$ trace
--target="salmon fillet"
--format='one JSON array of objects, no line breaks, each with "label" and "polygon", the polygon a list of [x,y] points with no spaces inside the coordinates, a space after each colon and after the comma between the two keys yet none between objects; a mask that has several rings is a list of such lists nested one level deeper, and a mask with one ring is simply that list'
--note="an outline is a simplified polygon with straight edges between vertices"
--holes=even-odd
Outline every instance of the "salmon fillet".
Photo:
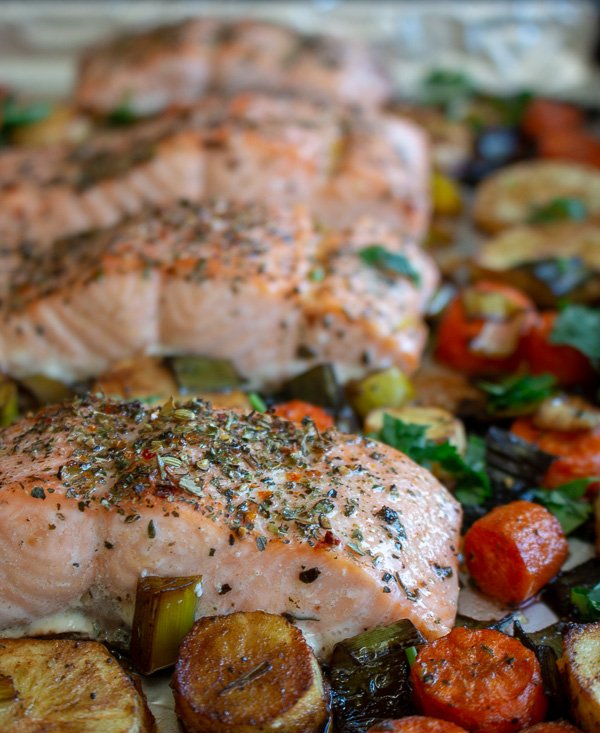
[{"label": "salmon fillet", "polygon": [[0,155],[0,248],[7,249],[24,244],[29,246],[116,224],[150,206],[166,206],[182,199],[196,201],[208,196],[221,196],[245,202],[258,201],[289,205],[306,203],[325,226],[347,226],[363,213],[373,214],[419,240],[426,233],[429,214],[429,161],[427,140],[419,128],[399,118],[292,98],[275,98],[257,94],[245,94],[226,100],[212,97],[181,115],[171,115],[125,129],[99,132],[83,145],[56,145],[40,150],[10,150]]},{"label": "salmon fillet", "polygon": [[0,432],[0,629],[22,625],[61,611],[78,608],[108,623],[130,626],[137,579],[142,575],[180,576],[203,574],[199,616],[258,609],[291,615],[318,653],[325,655],[336,641],[375,626],[408,617],[429,640],[449,632],[454,619],[458,594],[457,557],[461,511],[458,503],[430,473],[387,445],[330,430],[320,435],[312,421],[300,426],[278,417],[213,408],[202,400],[152,409],[137,403],[119,403],[88,397],[63,406],[50,407]]},{"label": "salmon fillet", "polygon": [[112,226],[150,206],[164,206],[182,199],[199,200],[204,192],[203,152],[196,133],[177,128],[174,119],[166,118],[129,129],[98,133],[87,142],[79,145],[57,144],[39,149],[12,149],[0,154],[0,248],[7,250],[19,245],[45,245],[59,238]]},{"label": "salmon fillet", "polygon": [[[277,382],[325,359],[337,363],[342,370],[364,370],[364,364],[383,367],[394,363],[409,372],[416,368],[427,337],[421,314],[438,281],[437,269],[427,254],[378,223],[363,221],[350,230],[322,235],[304,208],[283,209],[216,202],[206,206],[181,204],[105,232],[59,242],[24,258],[6,259],[0,271],[0,370],[18,377],[41,373],[67,382],[103,373],[113,362],[138,354],[194,354],[230,360],[241,375],[255,383]],[[360,251],[374,242],[402,256],[414,272],[412,277],[388,272],[362,262]]]},{"label": "salmon fillet", "polygon": [[294,93],[324,100],[332,99],[363,106],[375,106],[385,101],[391,94],[390,80],[377,64],[370,49],[364,43],[321,35],[309,37],[282,26],[261,21],[244,21],[228,23],[214,19],[196,18],[111,40],[89,50],[81,60],[75,94],[76,105],[95,114],[108,115],[121,108],[137,115],[155,114],[171,107],[188,107],[208,92],[215,91],[231,94],[251,90]]}]

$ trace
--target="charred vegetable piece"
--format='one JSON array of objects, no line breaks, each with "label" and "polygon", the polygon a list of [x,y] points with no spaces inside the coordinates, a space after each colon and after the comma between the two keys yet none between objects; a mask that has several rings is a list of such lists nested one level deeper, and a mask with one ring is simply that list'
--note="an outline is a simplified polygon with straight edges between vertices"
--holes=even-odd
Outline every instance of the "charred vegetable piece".
[{"label": "charred vegetable piece", "polygon": [[0,376],[0,426],[6,426],[11,424],[18,416],[18,392],[16,384],[8,378]]},{"label": "charred vegetable piece", "polygon": [[459,613],[456,617],[454,625],[467,628],[471,630],[492,629],[504,632],[504,629],[512,623],[514,619],[514,614],[512,613],[506,615],[499,619],[481,620],[472,618]]},{"label": "charred vegetable piece", "polygon": [[535,377],[530,375],[518,376],[510,376],[498,382],[479,381],[477,386],[489,395],[488,404],[488,410],[492,412],[509,412],[513,415],[530,411],[541,401],[552,394],[555,389],[555,378],[551,375],[546,374]]},{"label": "charred vegetable piece", "polygon": [[380,407],[399,407],[409,401],[414,395],[414,390],[410,381],[396,366],[372,374],[359,381],[348,383],[347,390],[350,402],[357,413],[364,418],[369,412]]},{"label": "charred vegetable piece", "polygon": [[402,620],[394,624],[369,631],[337,644],[334,649],[330,667],[330,677],[332,689],[332,700],[336,730],[340,733],[361,733],[373,724],[391,717],[399,717],[411,713],[410,690],[408,681],[410,670],[406,652],[408,648],[424,643],[424,639],[409,620]]},{"label": "charred vegetable piece", "polygon": [[544,687],[550,705],[549,717],[554,718],[566,716],[568,709],[566,696],[557,666],[558,659],[562,656],[563,650],[562,634],[566,624],[559,622],[535,632],[526,632],[517,620],[514,626],[514,635],[522,644],[535,653],[540,665]]},{"label": "charred vegetable piece", "polygon": [[532,487],[541,485],[543,478],[555,457],[541,450],[534,444],[522,439],[510,432],[493,426],[488,431],[486,435],[486,456],[487,472],[492,488],[492,497],[494,504],[503,504],[519,498]]},{"label": "charred vegetable piece", "polygon": [[306,401],[318,406],[328,408],[335,412],[340,409],[343,399],[342,391],[337,381],[332,364],[320,364],[286,382],[282,388],[282,394],[285,399],[297,399]]},{"label": "charred vegetable piece", "polygon": [[148,674],[174,664],[182,640],[194,623],[197,601],[197,590],[201,582],[201,576],[196,576],[177,578],[166,578],[155,576],[148,576],[138,579],[130,652],[135,665],[142,674]]},{"label": "charred vegetable piece", "polygon": [[182,393],[195,393],[230,388],[238,385],[242,382],[230,361],[193,356],[173,357],[170,362]]},{"label": "charred vegetable piece", "polygon": [[544,594],[544,599],[548,604],[561,618],[573,621],[581,620],[581,613],[578,605],[573,601],[572,592],[577,589],[576,593],[583,591],[591,591],[598,583],[600,576],[600,558],[592,558],[586,562],[560,574],[549,585]]}]

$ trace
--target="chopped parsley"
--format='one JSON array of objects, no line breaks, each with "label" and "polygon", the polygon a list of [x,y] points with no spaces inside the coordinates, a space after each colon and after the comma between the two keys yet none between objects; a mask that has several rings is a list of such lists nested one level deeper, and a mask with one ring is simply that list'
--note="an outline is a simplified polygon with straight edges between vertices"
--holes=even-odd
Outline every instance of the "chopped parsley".
[{"label": "chopped parsley", "polygon": [[562,485],[551,491],[544,489],[540,489],[533,492],[533,496],[537,502],[541,504],[559,520],[565,534],[568,535],[581,525],[586,522],[592,513],[593,509],[590,503],[581,501],[589,485],[600,480],[600,478],[585,478],[571,481]]},{"label": "chopped parsley", "polygon": [[584,621],[600,621],[600,582],[592,588],[588,589],[581,587],[575,587],[571,589],[570,600],[579,610]]},{"label": "chopped parsley", "polygon": [[248,393],[248,399],[253,409],[258,412],[264,413],[268,410],[267,406],[259,394],[255,393]]},{"label": "chopped parsley", "polygon": [[17,104],[13,97],[8,97],[0,106],[0,127],[3,132],[10,128],[34,123],[42,120],[48,117],[52,110],[52,106],[47,101],[39,101],[28,104]]},{"label": "chopped parsley", "polygon": [[495,412],[506,410],[516,410],[532,406],[553,394],[555,390],[556,380],[551,374],[543,374],[539,376],[526,375],[522,376],[511,376],[499,382],[480,381],[477,386],[488,394],[488,411]]},{"label": "chopped parsley", "polygon": [[471,504],[475,503],[480,504],[490,494],[490,483],[484,469],[485,444],[483,440],[474,436],[470,437],[465,457],[462,458],[455,447],[447,441],[439,444],[426,437],[428,426],[408,423],[385,413],[382,429],[370,436],[403,452],[418,464],[429,469],[434,463],[457,479],[458,485],[456,496],[462,503]]},{"label": "chopped parsley", "polygon": [[576,349],[595,362],[600,361],[600,309],[577,304],[569,304],[558,315],[549,338],[551,343],[570,346]]},{"label": "chopped parsley", "polygon": [[547,223],[567,220],[578,221],[582,221],[586,219],[588,214],[587,207],[584,201],[578,198],[573,197],[555,198],[547,204],[539,206],[533,208],[529,218],[529,223]]},{"label": "chopped parsley", "polygon": [[420,274],[412,265],[404,254],[392,252],[382,245],[375,244],[367,247],[360,250],[359,255],[362,261],[366,264],[380,270],[406,276],[417,286],[420,286],[421,282]]}]

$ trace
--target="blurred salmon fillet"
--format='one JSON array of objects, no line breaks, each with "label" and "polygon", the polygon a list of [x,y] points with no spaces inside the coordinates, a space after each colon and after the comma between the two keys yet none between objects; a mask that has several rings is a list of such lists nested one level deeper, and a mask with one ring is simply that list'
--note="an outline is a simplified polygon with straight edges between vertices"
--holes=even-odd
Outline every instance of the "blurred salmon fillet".
[{"label": "blurred salmon fillet", "polygon": [[[219,201],[205,206],[181,204],[103,232],[63,241],[23,257],[6,258],[0,273],[0,370],[18,377],[39,373],[67,381],[99,374],[116,361],[138,354],[194,354],[230,360],[242,376],[260,383],[278,381],[323,360],[335,362],[348,372],[396,364],[410,373],[417,367],[427,336],[421,316],[438,280],[437,270],[427,254],[380,223],[364,220],[351,229],[325,235],[319,232],[305,209],[234,205]],[[381,270],[362,261],[360,250],[376,243],[404,257],[413,277]]]},{"label": "blurred salmon fillet", "polygon": [[104,116],[123,108],[136,116],[154,114],[173,107],[188,107],[212,90],[232,94],[249,90],[298,94],[322,100],[333,100],[365,106],[375,106],[385,101],[391,94],[390,81],[374,59],[370,49],[361,42],[324,36],[305,36],[283,26],[260,21],[242,21],[230,23],[207,18],[197,18],[110,40],[88,50],[81,62],[74,100],[82,109]]},{"label": "blurred salmon fillet", "polygon": [[273,416],[216,409],[201,400],[152,410],[137,403],[118,403],[91,398],[58,407],[51,407],[0,431],[0,629],[21,626],[67,610],[81,609],[98,623],[97,630],[131,625],[137,579],[144,574],[167,576],[203,575],[199,616],[259,609],[292,615],[318,653],[327,654],[333,643],[368,628],[409,617],[430,640],[448,632],[454,620],[458,592],[457,561],[461,506],[430,473],[388,446],[330,430],[320,435],[312,423],[298,425]]},{"label": "blurred salmon fillet", "polygon": [[351,223],[364,212],[385,220],[412,237],[421,238],[427,227],[429,212],[429,159],[426,135],[410,122],[375,112],[365,112],[293,98],[275,98],[258,94],[245,94],[226,100],[210,98],[184,114],[170,115],[130,127],[98,132],[82,145],[56,144],[43,149],[10,149],[0,154],[0,250],[51,242],[59,238],[114,225],[150,206],[167,206],[180,200],[197,201],[210,196],[221,196],[240,201],[255,201],[289,205],[300,202],[308,205],[324,226],[340,227]]}]

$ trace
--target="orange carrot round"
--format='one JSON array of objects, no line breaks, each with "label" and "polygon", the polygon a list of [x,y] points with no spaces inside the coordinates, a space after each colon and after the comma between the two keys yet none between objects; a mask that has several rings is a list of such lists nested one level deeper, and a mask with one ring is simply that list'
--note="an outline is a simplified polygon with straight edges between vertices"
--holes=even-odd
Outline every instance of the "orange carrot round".
[{"label": "orange carrot round", "polygon": [[535,725],[522,731],[522,733],[581,733],[581,730],[568,722],[564,721],[556,721],[554,722],[543,722]]},{"label": "orange carrot round", "polygon": [[273,414],[295,422],[300,422],[306,417],[311,419],[319,430],[323,431],[335,424],[333,419],[323,408],[301,400],[291,400],[291,401],[275,405]]},{"label": "orange carrot round", "polygon": [[548,133],[570,131],[581,129],[585,121],[583,111],[575,105],[565,103],[554,100],[542,98],[535,98],[528,104],[523,117],[522,126],[527,135],[533,138],[539,138]]},{"label": "orange carrot round", "polygon": [[532,373],[537,374],[552,373],[560,384],[566,386],[589,382],[594,379],[594,370],[588,358],[577,350],[570,346],[550,343],[550,337],[558,314],[554,311],[549,311],[537,315],[528,333],[524,338],[523,345],[526,360]]},{"label": "orange carrot round", "polygon": [[[600,476],[600,428],[596,428],[585,431],[571,432],[538,429],[534,426],[530,417],[524,417],[516,420],[511,427],[511,432],[524,439],[535,444],[541,449],[557,457],[548,470],[542,481],[542,485],[547,488],[552,489],[576,479]],[[600,488],[600,482],[594,482],[588,488],[588,493],[593,493]]]},{"label": "orange carrot round", "polygon": [[547,709],[547,703],[543,690],[540,667],[535,655],[515,639],[490,629],[473,631],[458,626],[447,635],[422,647],[410,672],[416,705],[424,715],[442,718],[473,732],[490,733],[512,733],[543,720]]},{"label": "orange carrot round", "polygon": [[504,284],[485,281],[479,281],[468,290],[475,294],[495,294],[505,299],[516,311],[521,310],[527,315],[516,328],[522,333],[517,333],[518,342],[508,355],[497,357],[483,353],[477,347],[478,340],[487,324],[495,322],[491,319],[469,315],[465,304],[465,293],[460,294],[447,308],[440,322],[437,333],[437,344],[435,355],[438,360],[462,372],[472,376],[514,371],[522,360],[520,345],[521,338],[528,329],[534,312],[533,303],[522,292]]},{"label": "orange carrot round", "polygon": [[557,574],[568,554],[568,546],[560,522],[543,506],[526,501],[518,501],[497,507],[473,524],[464,539],[464,553],[468,570],[481,590],[505,603],[518,603],[530,598]]},{"label": "orange carrot round", "polygon": [[445,720],[422,716],[410,716],[406,718],[383,721],[375,725],[368,729],[367,733],[466,733],[465,729]]}]

